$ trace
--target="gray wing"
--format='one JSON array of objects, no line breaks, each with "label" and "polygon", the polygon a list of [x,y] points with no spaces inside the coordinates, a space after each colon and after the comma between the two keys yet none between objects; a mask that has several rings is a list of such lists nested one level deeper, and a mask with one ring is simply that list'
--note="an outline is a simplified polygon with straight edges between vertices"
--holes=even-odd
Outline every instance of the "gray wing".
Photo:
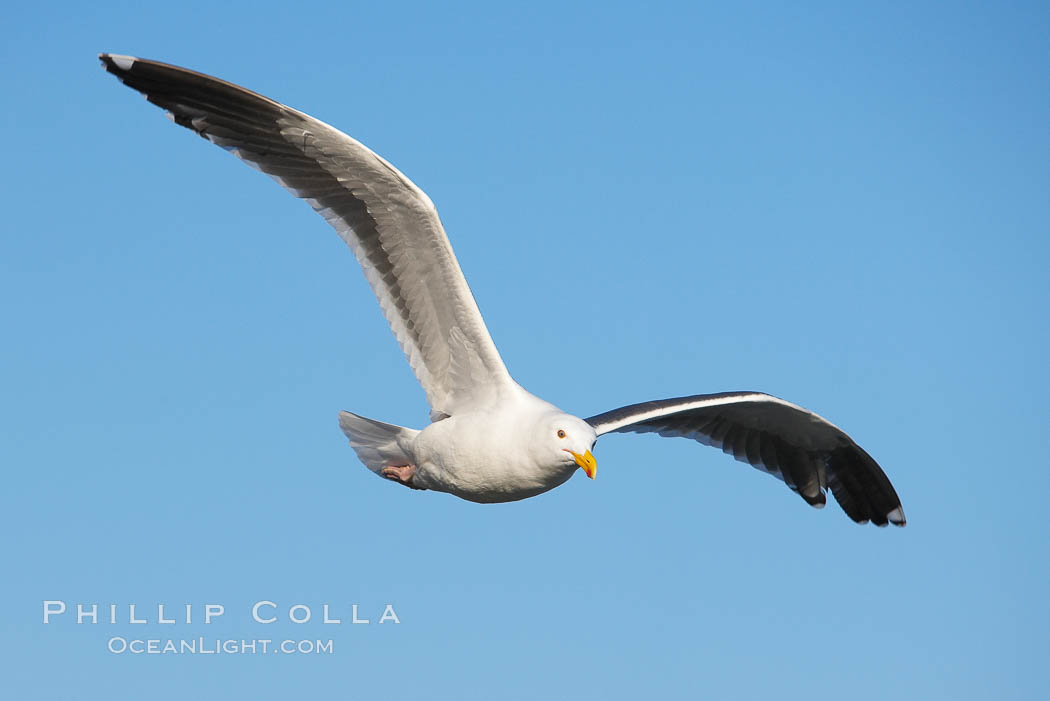
[{"label": "gray wing", "polygon": [[162,63],[125,56],[103,54],[99,57],[105,69],[167,111],[171,119],[275,178],[284,187],[307,202],[333,226],[355,254],[403,351],[426,394],[434,416],[449,415],[493,395],[502,384],[512,383],[462,273],[431,199],[393,166],[349,136],[305,114],[233,84],[206,75]]},{"label": "gray wing", "polygon": [[712,446],[780,479],[812,505],[819,508],[825,505],[825,493],[828,488],[848,516],[858,523],[872,522],[882,527],[890,523],[903,527],[906,521],[899,499],[891,483],[878,464],[843,431],[821,417],[798,406],[767,394],[751,392],[730,392],[660,400],[627,406],[585,419],[599,436],[611,432],[632,432],[684,437]]}]

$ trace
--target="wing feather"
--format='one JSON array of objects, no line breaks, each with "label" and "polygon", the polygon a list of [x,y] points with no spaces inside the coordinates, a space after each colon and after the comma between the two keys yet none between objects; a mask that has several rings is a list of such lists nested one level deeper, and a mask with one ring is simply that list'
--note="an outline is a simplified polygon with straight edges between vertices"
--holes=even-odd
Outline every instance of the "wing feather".
[{"label": "wing feather", "polygon": [[798,406],[767,394],[752,392],[730,392],[653,401],[623,407],[585,419],[599,436],[612,432],[656,433],[660,435],[688,437],[721,450],[782,480],[811,505],[819,508],[825,504],[828,488],[849,517],[860,524],[869,521],[881,526],[891,523],[902,527],[906,522],[899,499],[891,483],[878,464],[843,431],[821,417]]},{"label": "wing feather", "polygon": [[227,150],[255,168],[270,175],[296,196],[305,199],[339,234],[353,250],[408,361],[426,393],[433,417],[450,415],[474,403],[490,398],[503,385],[512,383],[457,262],[434,205],[426,194],[386,161],[349,136],[312,117],[236,85],[206,75],[162,63],[130,57],[102,54],[100,60],[109,72],[168,112],[173,121]]}]

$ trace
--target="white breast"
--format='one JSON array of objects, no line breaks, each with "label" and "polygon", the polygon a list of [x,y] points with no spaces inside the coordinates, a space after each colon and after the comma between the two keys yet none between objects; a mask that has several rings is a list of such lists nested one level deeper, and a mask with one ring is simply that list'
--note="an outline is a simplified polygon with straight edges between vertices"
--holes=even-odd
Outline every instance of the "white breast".
[{"label": "white breast", "polygon": [[536,422],[556,408],[528,394],[528,398],[507,398],[478,410],[453,416],[430,425],[417,436],[413,448],[417,462],[416,483],[428,489],[447,492],[471,501],[486,503],[513,501],[534,496],[560,485],[570,478],[576,469],[575,465],[562,462],[547,464],[530,449],[529,440]]}]

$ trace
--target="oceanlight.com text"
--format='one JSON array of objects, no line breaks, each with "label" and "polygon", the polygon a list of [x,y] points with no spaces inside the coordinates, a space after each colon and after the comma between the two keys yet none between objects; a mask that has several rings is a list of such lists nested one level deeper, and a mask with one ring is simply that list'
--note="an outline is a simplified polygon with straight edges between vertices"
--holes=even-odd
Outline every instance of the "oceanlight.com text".
[{"label": "oceanlight.com text", "polygon": [[143,639],[114,636],[107,641],[107,648],[112,654],[149,655],[163,654],[180,655],[202,655],[279,654],[289,655],[334,654],[334,644],[332,639],[322,640],[224,639],[205,638],[175,639]]}]

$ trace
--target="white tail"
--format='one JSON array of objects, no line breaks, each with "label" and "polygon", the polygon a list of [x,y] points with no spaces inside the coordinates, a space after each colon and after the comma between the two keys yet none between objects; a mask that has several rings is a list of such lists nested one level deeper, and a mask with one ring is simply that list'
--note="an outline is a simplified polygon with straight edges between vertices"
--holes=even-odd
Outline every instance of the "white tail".
[{"label": "white tail", "polygon": [[339,424],[361,462],[378,475],[384,467],[416,464],[411,452],[411,443],[419,431],[370,419],[342,410],[339,415]]}]

